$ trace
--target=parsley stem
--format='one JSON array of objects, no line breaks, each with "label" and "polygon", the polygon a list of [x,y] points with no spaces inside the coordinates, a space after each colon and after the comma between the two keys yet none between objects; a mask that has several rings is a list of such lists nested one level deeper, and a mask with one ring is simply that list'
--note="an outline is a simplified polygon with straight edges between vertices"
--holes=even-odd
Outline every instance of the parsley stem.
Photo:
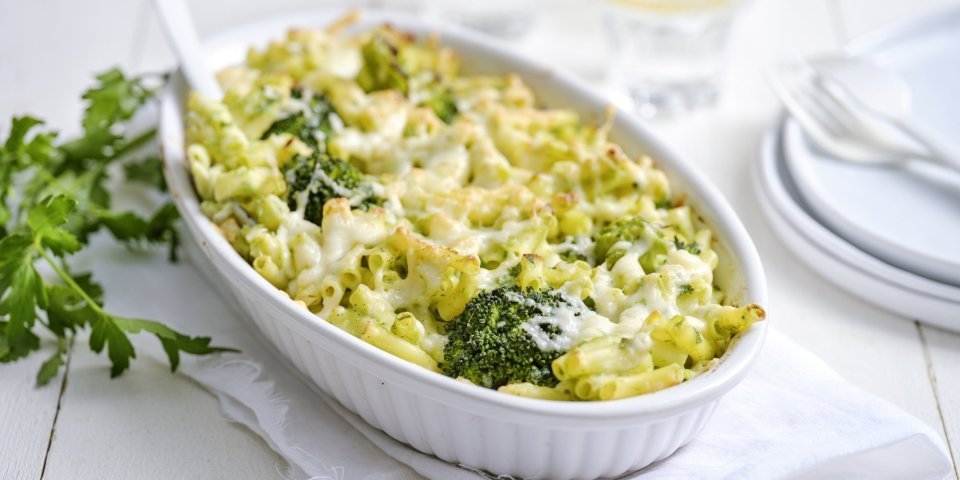
[{"label": "parsley stem", "polygon": [[113,157],[115,158],[119,158],[129,152],[142,146],[156,135],[157,129],[154,127],[143,132],[115,149]]},{"label": "parsley stem", "polygon": [[80,296],[94,312],[102,316],[106,316],[107,314],[94,299],[89,296],[85,290],[79,286],[67,272],[63,270],[51,256],[47,253],[45,249],[36,244],[33,247],[46,261],[50,265],[60,278]]}]

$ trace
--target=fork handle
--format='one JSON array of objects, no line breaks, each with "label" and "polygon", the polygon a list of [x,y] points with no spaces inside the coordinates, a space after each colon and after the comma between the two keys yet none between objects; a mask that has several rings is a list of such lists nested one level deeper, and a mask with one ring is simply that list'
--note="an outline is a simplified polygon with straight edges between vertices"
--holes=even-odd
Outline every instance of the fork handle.
[{"label": "fork handle", "polygon": [[935,132],[917,121],[899,119],[895,119],[894,123],[901,131],[926,149],[928,153],[927,158],[932,161],[943,166],[960,171],[960,150],[951,142],[943,138],[940,134]]}]

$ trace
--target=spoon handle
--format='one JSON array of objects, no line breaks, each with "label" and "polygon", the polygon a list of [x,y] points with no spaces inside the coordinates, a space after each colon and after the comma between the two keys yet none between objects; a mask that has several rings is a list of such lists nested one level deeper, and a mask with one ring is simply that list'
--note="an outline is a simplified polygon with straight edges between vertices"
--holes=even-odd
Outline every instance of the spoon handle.
[{"label": "spoon handle", "polygon": [[219,100],[222,96],[222,91],[216,79],[204,62],[198,36],[185,1],[181,0],[153,0],[154,5],[159,16],[168,41],[180,63],[180,67],[192,89],[208,97]]}]

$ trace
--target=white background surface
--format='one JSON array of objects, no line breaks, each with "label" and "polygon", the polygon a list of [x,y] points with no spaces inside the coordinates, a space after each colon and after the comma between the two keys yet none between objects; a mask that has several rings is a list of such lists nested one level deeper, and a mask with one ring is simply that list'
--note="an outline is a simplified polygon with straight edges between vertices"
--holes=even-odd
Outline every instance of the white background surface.
[{"label": "white background surface", "polygon": [[[763,131],[772,124],[779,107],[762,81],[761,70],[779,59],[834,50],[853,37],[894,20],[951,3],[941,0],[753,0],[734,29],[724,98],[715,109],[654,126],[674,149],[706,171],[737,209],[758,246],[770,283],[769,318],[773,325],[825,360],[849,381],[893,403],[929,424],[948,441],[956,466],[960,455],[960,336],[889,314],[838,291],[780,245],[757,208],[748,177]],[[255,435],[224,420],[213,397],[184,377],[170,374],[166,365],[143,354],[121,379],[109,380],[107,361],[80,345],[71,356],[66,375],[43,388],[34,388],[34,378],[43,356],[0,367],[0,479],[279,478],[283,462]],[[11,115],[31,112],[68,133],[77,128],[81,107],[77,97],[94,73],[115,64],[132,71],[158,71],[174,65],[146,0],[0,0],[0,125],[5,133]],[[585,7],[590,1],[549,1],[532,36],[517,46],[530,54],[539,55],[597,82],[601,78],[604,58],[599,19]],[[300,0],[194,0],[192,7],[203,35],[267,15],[307,9],[331,2]],[[107,288],[107,308],[111,297],[157,290],[148,279],[138,285],[117,285],[101,277]],[[156,304],[128,314],[150,315],[171,299],[157,296]],[[117,259],[138,261],[138,255],[116,248]],[[200,318],[193,333],[204,332]],[[154,340],[139,338],[138,346]]]}]

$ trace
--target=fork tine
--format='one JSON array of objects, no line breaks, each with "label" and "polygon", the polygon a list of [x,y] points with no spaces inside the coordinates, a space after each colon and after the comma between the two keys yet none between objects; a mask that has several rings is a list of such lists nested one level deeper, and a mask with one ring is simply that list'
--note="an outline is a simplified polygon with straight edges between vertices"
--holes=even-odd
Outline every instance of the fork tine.
[{"label": "fork tine", "polygon": [[[887,141],[886,135],[876,135],[865,122],[862,116],[855,111],[856,105],[856,99],[852,104],[850,99],[841,92],[837,92],[828,84],[829,80],[816,68],[806,60],[801,60],[800,68],[810,75],[809,87],[813,97],[840,122],[846,125],[851,133],[861,137],[865,135],[872,137],[871,141],[883,143]],[[889,148],[897,148],[897,146],[890,144]]]},{"label": "fork tine", "polygon": [[842,120],[834,115],[825,105],[818,101],[816,96],[812,95],[808,84],[810,80],[798,78],[805,73],[803,72],[792,71],[784,76],[784,84],[799,105],[811,118],[816,123],[833,135],[843,135],[849,132]]},{"label": "fork tine", "polygon": [[854,128],[852,126],[852,119],[844,115],[837,107],[837,106],[817,93],[808,82],[798,86],[798,95],[804,98],[809,108],[815,111],[821,121],[829,125],[836,135],[849,135]]},{"label": "fork tine", "polygon": [[858,119],[850,112],[837,103],[837,99],[825,94],[817,88],[816,80],[820,76],[807,65],[798,62],[790,64],[782,64],[765,72],[768,83],[787,109],[817,147],[837,157],[856,162],[876,164],[881,163],[886,164],[903,162],[904,157],[903,152],[891,151],[865,137]]},{"label": "fork tine", "polygon": [[823,139],[833,136],[834,132],[829,130],[833,127],[822,124],[819,119],[820,115],[812,112],[808,101],[800,96],[791,74],[787,72],[788,66],[780,65],[768,71],[766,77],[768,84],[790,113],[806,130]]}]

